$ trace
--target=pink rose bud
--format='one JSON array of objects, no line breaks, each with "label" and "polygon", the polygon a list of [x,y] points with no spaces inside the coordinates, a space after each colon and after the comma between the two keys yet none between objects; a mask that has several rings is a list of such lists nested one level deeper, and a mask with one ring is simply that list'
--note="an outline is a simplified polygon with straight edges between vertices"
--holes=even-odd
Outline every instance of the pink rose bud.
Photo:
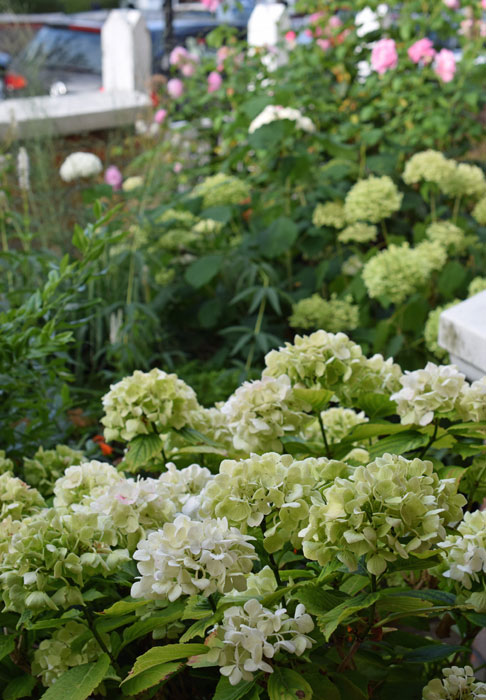
[{"label": "pink rose bud", "polygon": [[456,71],[456,64],[453,52],[447,49],[443,49],[436,55],[435,72],[444,83],[452,82]]},{"label": "pink rose bud", "polygon": [[207,80],[208,86],[208,94],[218,90],[222,84],[222,79],[220,74],[216,71],[212,71],[208,76]]},{"label": "pink rose bud", "polygon": [[160,124],[164,122],[166,118],[168,113],[166,109],[160,109],[155,112],[154,119],[154,121],[158,124]]},{"label": "pink rose bud", "polygon": [[174,78],[169,80],[167,84],[167,91],[170,97],[177,99],[183,95],[184,91],[184,85],[182,81],[178,78]]},{"label": "pink rose bud", "polygon": [[106,170],[104,176],[104,180],[106,184],[110,185],[115,190],[119,190],[121,187],[123,179],[122,173],[120,171],[116,166],[109,166]]},{"label": "pink rose bud", "polygon": [[392,39],[380,39],[373,47],[371,55],[371,64],[373,69],[381,75],[385,73],[387,70],[395,68],[398,62],[398,58],[395,41]]},{"label": "pink rose bud", "polygon": [[428,38],[424,38],[419,40],[409,47],[408,52],[408,56],[414,63],[418,63],[422,60],[425,62],[429,62],[435,56],[435,52],[432,41]]},{"label": "pink rose bud", "polygon": [[176,46],[171,52],[169,57],[169,61],[170,65],[177,66],[186,61],[188,56],[188,52],[185,48],[181,46]]}]

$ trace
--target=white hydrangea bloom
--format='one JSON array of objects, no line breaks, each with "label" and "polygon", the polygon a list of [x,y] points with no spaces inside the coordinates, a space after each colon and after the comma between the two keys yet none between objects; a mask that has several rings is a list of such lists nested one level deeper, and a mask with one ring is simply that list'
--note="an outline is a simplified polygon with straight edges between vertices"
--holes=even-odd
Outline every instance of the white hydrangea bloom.
[{"label": "white hydrangea bloom", "polygon": [[115,484],[123,482],[123,476],[110,464],[92,460],[92,461],[69,467],[65,472],[63,476],[56,480],[54,487],[54,507],[67,506],[74,504],[80,504],[86,495],[95,498],[102,495],[109,488]]},{"label": "white hydrangea bloom", "polygon": [[259,453],[273,451],[282,452],[282,445],[279,438],[290,432],[295,432],[296,428],[307,418],[302,409],[311,408],[297,399],[294,395],[289,376],[284,375],[277,377],[266,376],[259,380],[243,383],[220,409],[227,420],[228,426],[233,436],[233,444],[236,450]]},{"label": "white hydrangea bloom", "polygon": [[180,515],[171,523],[166,523],[162,529],[152,532],[140,542],[134,555],[141,577],[132,587],[131,594],[133,598],[166,599],[172,602],[182,595],[200,594],[208,596],[216,592],[226,593],[233,589],[242,590],[246,589],[246,575],[251,571],[253,559],[257,558],[254,548],[250,541],[255,538],[242,534],[237,528],[229,527],[226,518],[210,519],[195,521],[184,515]]},{"label": "white hydrangea bloom", "polygon": [[470,384],[465,384],[461,393],[458,410],[463,419],[478,422],[486,420],[486,376]]},{"label": "white hydrangea bloom", "polygon": [[62,164],[59,172],[61,179],[66,182],[70,182],[76,179],[84,177],[91,177],[100,173],[103,169],[102,163],[98,156],[94,154],[85,152],[76,152],[69,155]]},{"label": "white hydrangea bloom", "polygon": [[436,413],[446,413],[454,410],[465,384],[465,375],[459,372],[456,366],[452,365],[437,366],[433,363],[429,362],[424,369],[413,371],[406,371],[400,380],[403,388],[390,397],[397,402],[397,412],[401,419],[402,424],[418,424],[424,427],[432,422]]},{"label": "white hydrangea bloom", "polygon": [[486,511],[475,511],[474,513],[466,512],[463,521],[456,527],[459,534],[449,535],[439,546],[443,550],[442,554],[449,568],[443,575],[447,578],[460,582],[466,589],[471,589],[473,582],[486,582],[486,577],[479,578],[481,573],[486,574]]},{"label": "white hydrangea bloom", "polygon": [[278,120],[287,120],[294,121],[297,127],[310,133],[315,132],[315,126],[309,118],[302,115],[299,110],[293,108],[276,105],[267,105],[264,109],[251,123],[248,130],[250,134],[254,132],[261,127]]},{"label": "white hydrangea bloom", "polygon": [[281,650],[299,656],[312,646],[313,640],[306,635],[314,629],[312,618],[305,611],[305,607],[301,604],[297,605],[294,618],[290,617],[285,608],[280,607],[273,611],[263,607],[256,599],[250,599],[242,607],[235,606],[225,610],[222,624],[215,627],[209,641],[210,650],[206,657],[208,661],[216,662],[220,667],[220,673],[228,678],[231,685],[236,685],[242,680],[251,681],[255,672],[261,671],[272,674],[274,668],[267,662]]},{"label": "white hydrangea bloom", "polygon": [[429,682],[423,690],[422,700],[482,700],[486,699],[486,684],[475,680],[473,669],[469,666],[462,668],[454,666],[442,670],[443,679],[436,678]]}]

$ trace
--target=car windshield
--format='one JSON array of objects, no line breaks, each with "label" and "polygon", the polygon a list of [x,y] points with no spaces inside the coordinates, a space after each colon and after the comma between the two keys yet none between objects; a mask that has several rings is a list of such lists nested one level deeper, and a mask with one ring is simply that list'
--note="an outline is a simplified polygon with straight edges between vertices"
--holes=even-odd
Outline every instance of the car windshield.
[{"label": "car windshield", "polygon": [[66,28],[45,26],[40,29],[35,37],[19,55],[19,60],[23,63],[33,64],[36,68],[59,68],[101,74],[101,48],[100,33]]}]

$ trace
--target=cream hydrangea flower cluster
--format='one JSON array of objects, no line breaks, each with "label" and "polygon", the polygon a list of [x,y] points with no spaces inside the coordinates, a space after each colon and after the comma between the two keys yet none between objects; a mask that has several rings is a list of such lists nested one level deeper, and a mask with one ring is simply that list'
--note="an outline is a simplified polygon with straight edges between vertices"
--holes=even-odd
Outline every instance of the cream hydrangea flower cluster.
[{"label": "cream hydrangea flower cluster", "polygon": [[482,277],[476,277],[470,282],[468,289],[468,297],[472,296],[486,290],[486,278]]},{"label": "cream hydrangea flower cluster", "polygon": [[481,226],[486,226],[486,197],[482,197],[475,206],[472,211],[472,215]]},{"label": "cream hydrangea flower cluster", "polygon": [[348,243],[352,242],[361,243],[367,243],[376,240],[378,233],[377,226],[358,221],[348,226],[338,233],[338,240],[343,243]]},{"label": "cream hydrangea flower cluster", "polygon": [[8,472],[13,472],[14,464],[12,460],[6,457],[6,453],[4,450],[0,450],[0,474]]},{"label": "cream hydrangea flower cluster", "polygon": [[450,534],[439,544],[447,570],[442,572],[443,576],[459,583],[468,590],[473,589],[473,583],[480,584],[467,601],[478,612],[486,612],[486,511],[478,511],[472,512],[466,512],[463,519],[456,528],[457,534]]},{"label": "cream hydrangea flower cluster", "polygon": [[200,408],[194,390],[176,375],[155,368],[147,373],[136,370],[132,375],[111,386],[109,391],[102,399],[105,415],[101,421],[105,427],[104,433],[106,441],[117,440],[129,442],[139,435],[149,434],[154,430],[160,434],[168,431],[173,428],[179,429],[190,423],[193,414]]},{"label": "cream hydrangea flower cluster", "polygon": [[368,422],[369,418],[362,412],[357,412],[351,409],[339,407],[333,407],[321,412],[321,417],[329,442],[338,442],[345,438],[355,426]]},{"label": "cream hydrangea flower cluster", "polygon": [[290,541],[295,548],[300,546],[299,530],[305,526],[313,497],[318,495],[318,488],[332,481],[338,475],[342,476],[348,473],[347,465],[342,462],[320,458],[308,458],[301,461],[296,460],[290,455],[281,455],[274,453],[267,453],[260,456],[255,455],[243,460],[223,460],[218,474],[207,485],[202,498],[204,511],[209,515],[216,517],[224,517],[244,531],[249,527],[261,526],[264,530],[264,545],[267,550],[273,552],[282,547],[284,543]]},{"label": "cream hydrangea flower cluster", "polygon": [[281,105],[267,105],[259,115],[251,121],[248,131],[251,134],[263,126],[279,120],[286,120],[293,121],[298,128],[304,131],[311,133],[315,132],[315,126],[310,118],[303,116],[300,111],[294,108],[279,106]]},{"label": "cream hydrangea flower cluster", "polygon": [[219,402],[214,406],[209,408],[201,407],[199,411],[195,414],[192,427],[199,431],[223,447],[228,449],[233,447],[233,441],[232,434],[228,426],[226,416],[221,410],[225,402]]},{"label": "cream hydrangea flower cluster", "polygon": [[117,542],[117,534],[108,519],[95,514],[66,512],[58,508],[49,508],[22,520],[12,535],[7,550],[0,553],[0,586],[6,608],[20,613],[27,609],[38,611],[70,607],[74,605],[84,605],[81,590],[91,577],[110,576],[130,557],[127,549],[115,549]]},{"label": "cream hydrangea flower cluster", "polygon": [[32,668],[33,675],[40,677],[44,686],[49,687],[66,671],[70,668],[96,660],[102,652],[96,640],[89,634],[86,626],[71,619],[62,627],[54,632],[51,638],[41,641],[34,653]]},{"label": "cream hydrangea flower cluster", "polygon": [[486,192],[486,179],[483,170],[477,166],[464,163],[455,163],[455,167],[451,174],[443,178],[440,184],[440,188],[445,195],[452,197],[461,197],[465,196],[478,197],[484,196]]},{"label": "cream hydrangea flower cluster", "polygon": [[294,432],[307,418],[304,412],[311,407],[295,396],[289,377],[284,374],[279,377],[264,377],[260,380],[243,383],[220,409],[225,418],[232,434],[233,444],[236,450],[258,453],[272,451],[281,452],[283,448],[280,438],[290,432]]},{"label": "cream hydrangea flower cluster", "polygon": [[427,552],[435,544],[445,538],[444,524],[461,518],[465,497],[456,493],[455,479],[440,480],[433,470],[433,462],[417,459],[409,460],[397,455],[386,454],[366,466],[357,467],[348,479],[336,478],[333,484],[322,491],[322,502],[313,504],[309,516],[309,524],[301,533],[304,555],[324,566],[335,556],[351,570],[356,570],[359,558],[364,555],[367,568],[371,574],[380,575],[386,570],[388,563],[401,558],[407,559],[411,554]]},{"label": "cream hydrangea flower cluster", "polygon": [[426,230],[426,235],[430,241],[439,243],[440,246],[453,253],[458,253],[462,251],[466,245],[465,234],[463,230],[452,222],[450,221],[438,221],[429,225]]},{"label": "cream hydrangea flower cluster", "polygon": [[389,176],[378,177],[370,176],[369,178],[361,180],[352,187],[346,195],[344,208],[347,222],[351,223],[361,221],[376,223],[387,218],[400,209],[403,197]]},{"label": "cream hydrangea flower cluster", "polygon": [[0,475],[0,528],[2,520],[9,515],[12,520],[20,520],[24,517],[37,512],[46,505],[42,496],[35,488],[31,488],[28,484],[15,477],[10,472],[6,472]]},{"label": "cream hydrangea flower cluster", "polygon": [[319,228],[327,226],[339,229],[344,227],[346,223],[346,219],[343,204],[339,202],[327,202],[323,204],[319,203],[314,210],[312,217],[312,223]]},{"label": "cream hydrangea flower cluster", "polygon": [[343,299],[338,299],[334,293],[330,299],[323,299],[319,294],[315,294],[310,297],[301,300],[292,305],[292,314],[289,320],[290,327],[306,329],[323,329],[332,332],[351,330],[355,329],[359,323],[359,307],[351,302],[353,298],[349,296]]},{"label": "cream hydrangea flower cluster", "polygon": [[46,497],[52,495],[54,482],[63,475],[66,469],[71,466],[80,465],[85,459],[82,452],[73,449],[66,445],[57,445],[53,450],[44,450],[43,446],[37,450],[33,458],[24,458],[24,471],[25,477],[30,484],[35,487]]},{"label": "cream hydrangea flower cluster", "polygon": [[465,376],[453,365],[439,365],[429,362],[424,369],[413,371],[406,371],[401,379],[402,389],[392,395],[391,399],[397,402],[397,412],[401,419],[403,425],[414,424],[425,426],[431,423],[437,415],[448,413],[457,409],[459,400],[465,386]]},{"label": "cream hydrangea flower cluster", "polygon": [[449,353],[438,344],[439,324],[440,316],[442,312],[461,302],[457,299],[454,299],[453,301],[435,308],[429,314],[424,329],[424,340],[427,348],[437,359],[448,361]]},{"label": "cream hydrangea flower cluster", "polygon": [[68,507],[74,504],[80,504],[86,496],[93,498],[103,494],[111,485],[123,482],[123,475],[118,472],[113,466],[107,463],[92,460],[92,461],[69,467],[65,472],[63,476],[56,480],[54,487],[54,507]]},{"label": "cream hydrangea flower cluster", "polygon": [[442,679],[436,678],[430,681],[423,690],[422,700],[486,700],[486,684],[475,680],[473,669],[469,666],[462,668],[455,666],[442,670]]},{"label": "cream hydrangea flower cluster", "polygon": [[447,158],[440,152],[430,149],[414,154],[407,162],[403,174],[403,179],[406,184],[416,184],[422,181],[434,183],[440,185],[444,179],[451,177],[455,169],[455,162]]},{"label": "cream hydrangea flower cluster", "polygon": [[362,273],[362,277],[371,298],[385,297],[395,304],[401,303],[428,282],[433,272],[441,269],[447,260],[447,253],[445,248],[436,241],[425,241],[412,248],[408,242],[398,245],[392,244],[372,257],[365,265]]},{"label": "cream hydrangea flower cluster", "polygon": [[313,641],[307,634],[315,628],[312,619],[305,611],[303,604],[297,604],[294,617],[290,617],[285,608],[280,607],[273,611],[264,607],[255,599],[250,599],[242,606],[235,606],[225,610],[222,623],[214,628],[208,643],[210,650],[205,656],[205,660],[219,664],[221,674],[227,677],[231,685],[236,685],[242,680],[251,681],[255,672],[273,673],[273,668],[269,662],[280,650],[299,656],[312,647]]},{"label": "cream hydrangea flower cluster", "polygon": [[203,197],[202,205],[205,210],[214,206],[239,204],[250,197],[251,192],[247,182],[236,177],[223,173],[217,173],[217,174],[206,178],[194,188],[193,193],[194,197]]},{"label": "cream hydrangea flower cluster", "polygon": [[173,522],[164,524],[163,528],[149,533],[147,537],[139,542],[134,558],[138,562],[139,580],[132,585],[131,594],[133,598],[160,599],[167,599],[172,602],[181,596],[199,594],[208,596],[215,592],[226,593],[233,589],[242,590],[246,589],[246,576],[251,570],[253,560],[257,558],[254,548],[250,541],[255,538],[242,534],[238,529],[229,526],[226,518],[213,519],[209,518],[196,522],[184,515],[179,515]]},{"label": "cream hydrangea flower cluster", "polygon": [[486,420],[486,376],[480,379],[475,381],[470,384],[465,383],[461,392],[458,408],[458,411],[464,420],[478,422]]}]

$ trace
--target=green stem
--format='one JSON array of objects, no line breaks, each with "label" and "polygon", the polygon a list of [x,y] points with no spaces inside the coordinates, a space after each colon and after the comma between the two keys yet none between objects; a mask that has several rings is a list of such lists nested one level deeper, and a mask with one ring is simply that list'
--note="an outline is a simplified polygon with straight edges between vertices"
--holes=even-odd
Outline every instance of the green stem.
[{"label": "green stem", "polygon": [[325,448],[327,458],[331,460],[332,456],[325,429],[322,419],[321,413],[318,410],[317,415],[317,416],[322,436]]},{"label": "green stem", "polygon": [[459,212],[460,204],[461,200],[461,196],[457,196],[454,203],[453,210],[453,221],[456,222]]},{"label": "green stem", "polygon": [[213,596],[213,594],[212,594],[208,596],[208,601],[210,605],[213,612],[216,612],[217,610],[217,606]]},{"label": "green stem", "polygon": [[430,195],[430,207],[431,211],[432,221],[435,222],[437,221],[436,207],[435,192],[431,192]]},{"label": "green stem", "polygon": [[104,653],[107,654],[114,668],[119,675],[122,676],[122,673],[116,659],[108,649],[105,643],[97,631],[94,619],[90,610],[86,609],[85,614],[88,626],[98,644]]},{"label": "green stem", "polygon": [[[266,295],[264,295],[261,300],[253,334],[255,338],[260,332],[263,321],[266,304]],[[254,355],[255,347],[256,343],[253,339],[252,345],[250,349],[245,367],[245,372],[248,373],[251,368]],[[267,276],[263,274],[263,285],[266,289],[269,281]]]},{"label": "green stem", "polygon": [[386,224],[384,220],[382,220],[381,225],[383,238],[386,245],[388,247],[389,244],[388,239],[388,234]]},{"label": "green stem", "polygon": [[422,450],[418,456],[419,459],[423,459],[421,458],[426,454],[428,450],[435,441],[436,439],[439,426],[439,420],[440,419],[436,418],[434,426],[434,430],[432,436],[428,442]]}]

